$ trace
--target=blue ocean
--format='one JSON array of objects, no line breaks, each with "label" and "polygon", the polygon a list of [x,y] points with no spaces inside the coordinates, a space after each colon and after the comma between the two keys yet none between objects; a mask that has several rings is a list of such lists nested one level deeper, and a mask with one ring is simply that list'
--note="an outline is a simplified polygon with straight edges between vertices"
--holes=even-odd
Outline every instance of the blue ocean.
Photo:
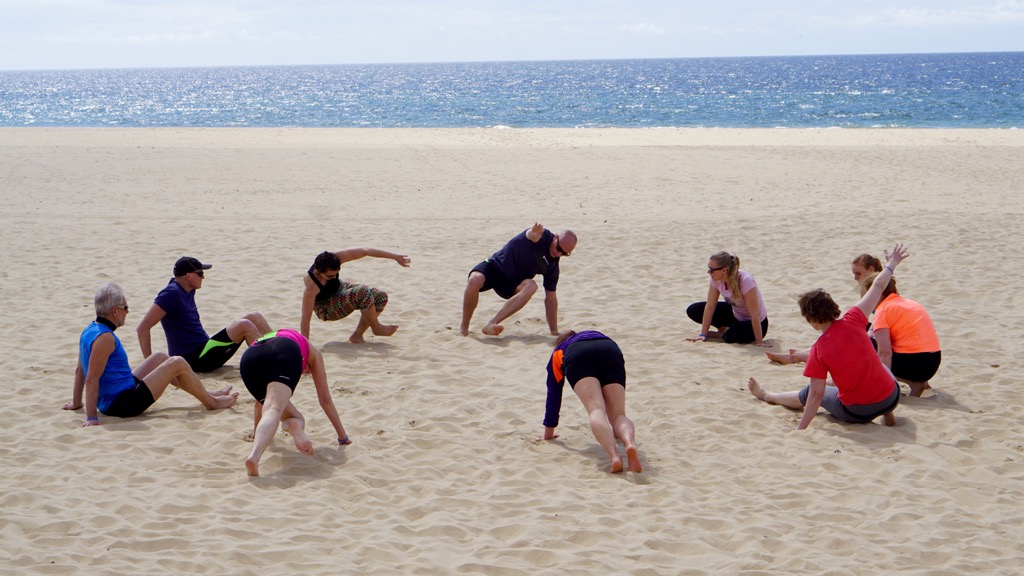
[{"label": "blue ocean", "polygon": [[0,72],[0,126],[93,127],[571,127],[890,128],[1024,128],[1024,52],[995,53],[663,59],[362,65],[25,71]]}]

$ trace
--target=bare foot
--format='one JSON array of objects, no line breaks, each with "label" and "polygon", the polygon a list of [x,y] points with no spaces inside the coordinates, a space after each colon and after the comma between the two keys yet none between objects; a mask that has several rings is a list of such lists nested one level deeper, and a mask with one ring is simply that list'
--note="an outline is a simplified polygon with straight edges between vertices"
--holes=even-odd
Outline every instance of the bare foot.
[{"label": "bare foot", "polygon": [[468,336],[470,332],[469,327],[465,325],[461,326],[459,330],[461,335],[464,336]]},{"label": "bare foot", "polygon": [[890,412],[883,415],[883,424],[886,426],[896,426],[896,420],[893,412]]},{"label": "bare foot", "polygon": [[766,393],[755,379],[751,377],[748,382],[748,388],[752,395],[756,398],[760,400],[765,401]]},{"label": "bare foot", "polygon": [[283,426],[288,433],[292,436],[296,447],[299,452],[304,454],[311,455],[314,453],[313,443],[305,433],[302,425],[293,418],[291,418],[285,422]]},{"label": "bare foot", "polygon": [[245,460],[245,466],[247,470],[248,476],[255,477],[259,477],[258,465],[258,461],[251,455]]},{"label": "bare foot", "polygon": [[238,397],[238,393],[233,393],[226,395],[216,395],[212,396],[214,401],[212,406],[207,409],[213,410],[229,408],[235,404]]},{"label": "bare foot", "polygon": [[786,365],[798,362],[798,360],[795,356],[795,350],[792,349],[786,354],[771,352],[765,352],[766,355],[771,361]]},{"label": "bare foot", "polygon": [[907,382],[910,388],[910,396],[915,397],[921,397],[924,391],[932,389],[929,382]]},{"label": "bare foot", "polygon": [[635,445],[626,448],[628,472],[641,473],[642,471],[642,466],[639,459]]},{"label": "bare foot", "polygon": [[618,473],[622,472],[623,468],[623,463],[620,457],[617,455],[611,460],[611,464],[610,473]]},{"label": "bare foot", "polygon": [[358,334],[353,333],[349,338],[349,342],[355,344],[361,344],[366,342],[363,336]]},{"label": "bare foot", "polygon": [[498,324],[490,323],[490,322],[482,328],[482,332],[487,335],[494,336],[501,334],[504,329],[504,327]]},{"label": "bare foot", "polygon": [[399,327],[398,325],[381,325],[380,329],[373,329],[372,331],[374,335],[387,337],[392,335],[396,332]]},{"label": "bare foot", "polygon": [[231,393],[233,387],[229,385],[225,388],[221,390],[213,391],[209,392],[213,396],[226,396]]}]

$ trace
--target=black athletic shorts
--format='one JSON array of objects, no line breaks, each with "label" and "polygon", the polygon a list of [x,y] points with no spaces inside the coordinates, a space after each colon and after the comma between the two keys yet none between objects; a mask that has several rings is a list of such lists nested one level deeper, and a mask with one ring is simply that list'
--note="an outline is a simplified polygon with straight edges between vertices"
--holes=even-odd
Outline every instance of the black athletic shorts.
[{"label": "black athletic shorts", "polygon": [[239,367],[241,377],[246,387],[255,399],[262,404],[266,397],[268,383],[279,382],[288,386],[293,392],[302,374],[302,355],[300,345],[293,340],[283,337],[276,337],[255,342],[242,355]]},{"label": "black athletic shorts", "polygon": [[155,402],[151,392],[146,384],[141,380],[133,376],[135,381],[134,387],[125,390],[117,396],[104,413],[106,415],[124,418],[137,416],[141,414]]},{"label": "black athletic shorts", "polygon": [[208,340],[206,344],[183,356],[195,373],[209,372],[221,367],[232,357],[241,346],[241,342],[232,342],[224,328]]},{"label": "black athletic shorts", "polygon": [[565,351],[563,357],[563,372],[568,383],[573,388],[578,381],[587,377],[597,378],[600,383],[601,387],[615,383],[626,386],[626,375],[623,357],[621,351],[615,342],[609,339],[574,341]]},{"label": "black athletic shorts", "polygon": [[473,268],[471,272],[479,272],[485,276],[485,282],[480,291],[482,292],[493,289],[500,297],[506,300],[514,296],[517,289],[522,280],[516,281],[509,279],[503,275],[493,263],[489,260],[485,260]]}]

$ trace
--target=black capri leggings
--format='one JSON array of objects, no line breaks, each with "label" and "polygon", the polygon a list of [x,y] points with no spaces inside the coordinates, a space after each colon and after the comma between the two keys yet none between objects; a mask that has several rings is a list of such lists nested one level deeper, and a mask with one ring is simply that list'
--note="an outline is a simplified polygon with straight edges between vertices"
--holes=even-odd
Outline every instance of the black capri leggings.
[{"label": "black capri leggings", "polygon": [[[751,343],[755,341],[753,329],[751,322],[737,320],[733,314],[731,305],[726,302],[716,302],[716,307],[712,319],[712,326],[719,329],[727,326],[728,330],[724,333],[723,340],[727,343]],[[702,323],[707,302],[697,302],[689,306],[686,312],[688,317],[698,324]],[[762,336],[767,336],[769,323],[767,317],[761,322]]]}]

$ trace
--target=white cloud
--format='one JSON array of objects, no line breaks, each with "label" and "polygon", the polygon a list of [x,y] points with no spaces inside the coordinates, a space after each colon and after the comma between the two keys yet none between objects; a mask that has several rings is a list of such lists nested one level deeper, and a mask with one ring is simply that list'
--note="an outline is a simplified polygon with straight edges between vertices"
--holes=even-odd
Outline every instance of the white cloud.
[{"label": "white cloud", "polygon": [[619,28],[639,35],[652,36],[660,36],[664,34],[665,30],[663,27],[648,23],[638,23],[636,24],[624,25]]}]

